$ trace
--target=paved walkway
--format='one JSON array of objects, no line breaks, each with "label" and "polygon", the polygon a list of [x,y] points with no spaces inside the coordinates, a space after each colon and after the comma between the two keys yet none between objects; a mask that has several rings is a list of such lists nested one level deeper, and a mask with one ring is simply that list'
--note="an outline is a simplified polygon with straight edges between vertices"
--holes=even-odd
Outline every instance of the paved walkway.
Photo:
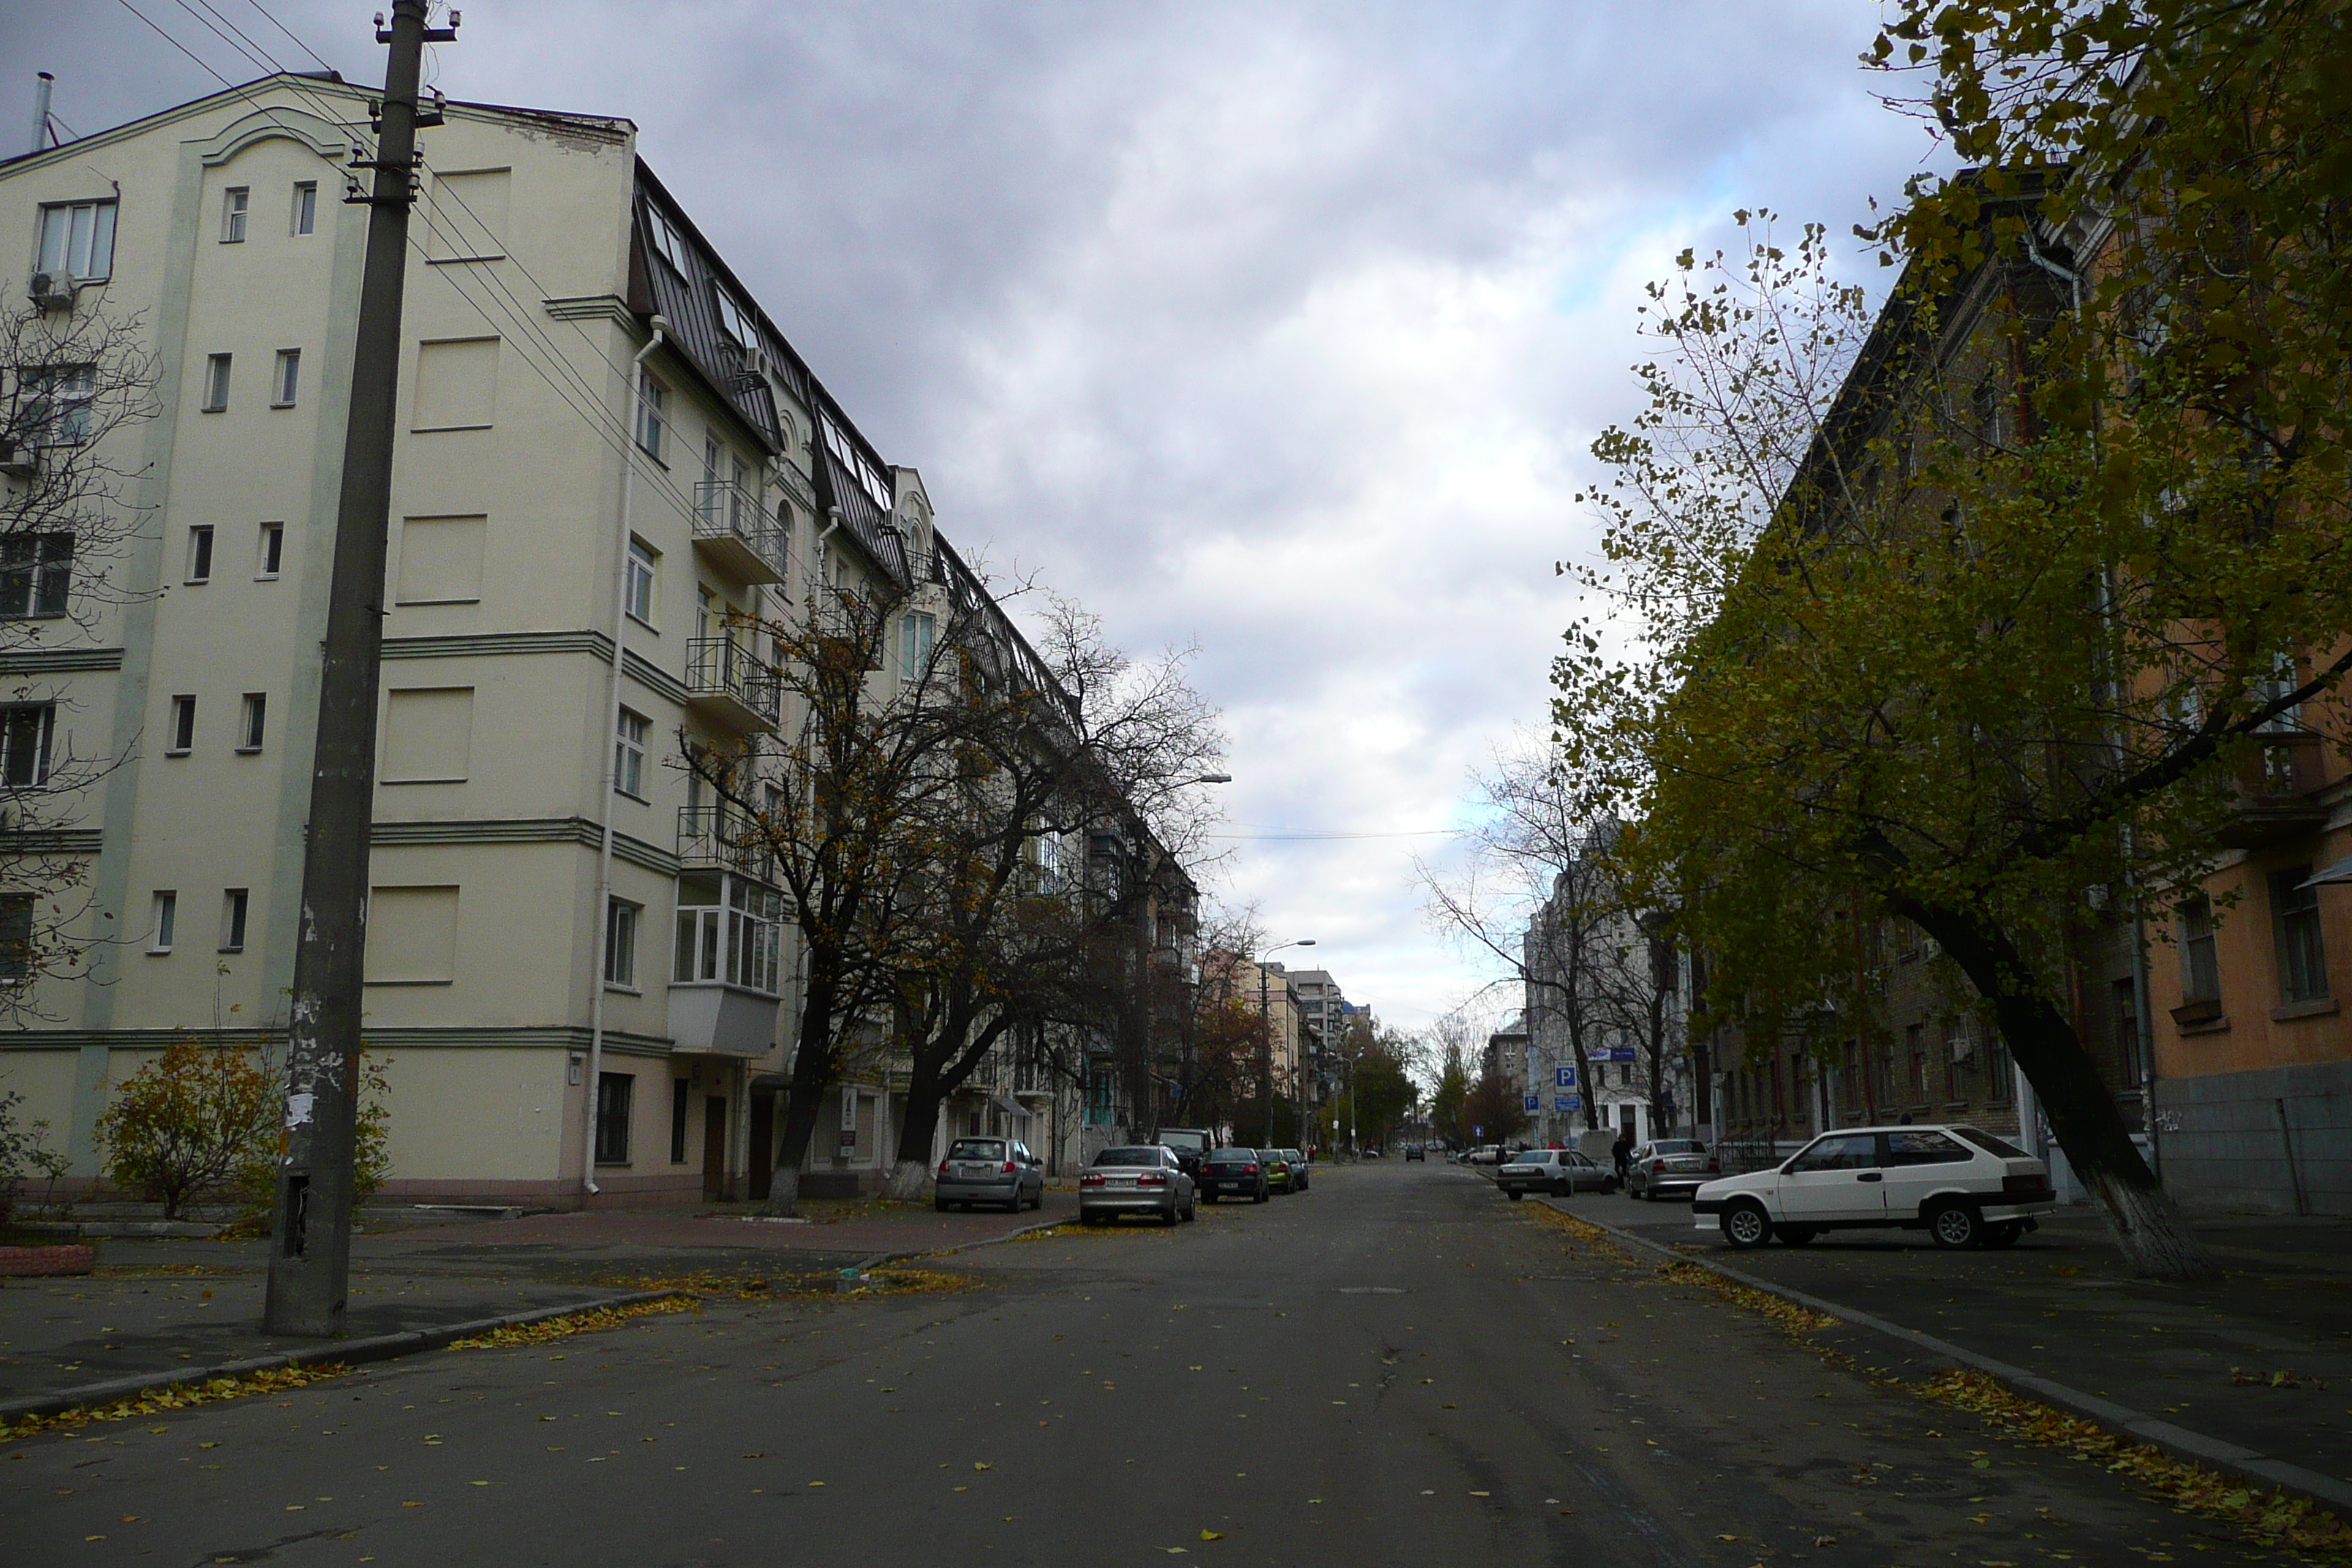
[{"label": "paved walkway", "polygon": [[[861,1202],[804,1205],[805,1224],[760,1219],[751,1206],[555,1214],[506,1220],[454,1218],[420,1213],[411,1224],[384,1210],[368,1215],[374,1228],[354,1238],[349,1338],[434,1329],[554,1306],[591,1303],[646,1285],[707,1276],[796,1278],[824,1275],[882,1254],[923,1253],[982,1243],[1075,1214],[1075,1194],[1048,1192],[1041,1212],[937,1215],[929,1206]],[[98,1273],[76,1279],[9,1280],[0,1290],[0,1403],[138,1375],[165,1380],[228,1363],[317,1347],[318,1342],[272,1337],[260,1331],[268,1244],[126,1237],[100,1239]]]},{"label": "paved walkway", "polygon": [[2302,1466],[2336,1480],[2352,1481],[2352,1221],[2261,1218],[2203,1220],[2198,1227],[2227,1271],[2219,1282],[2168,1286],[2131,1276],[2097,1217],[2086,1210],[2065,1210],[2009,1250],[1939,1250],[1921,1232],[1833,1232],[1803,1249],[1778,1246],[1733,1254],[1713,1229],[1698,1230],[1686,1203],[1588,1195],[1548,1202],[1668,1246],[1701,1253],[1743,1272],[1893,1322],[2204,1435]]}]

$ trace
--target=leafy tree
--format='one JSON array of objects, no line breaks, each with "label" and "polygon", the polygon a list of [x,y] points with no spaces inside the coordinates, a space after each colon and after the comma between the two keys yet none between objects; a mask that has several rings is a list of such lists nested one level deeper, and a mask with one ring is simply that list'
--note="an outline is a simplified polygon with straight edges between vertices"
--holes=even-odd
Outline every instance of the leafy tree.
[{"label": "leafy tree", "polygon": [[47,1122],[38,1120],[20,1125],[17,1113],[26,1101],[22,1093],[12,1090],[0,1092],[0,1229],[6,1226],[26,1178],[36,1172],[47,1175],[52,1184],[68,1168],[65,1157],[47,1146]]},{"label": "leafy tree", "polygon": [[1459,1042],[1448,1041],[1444,1045],[1442,1065],[1430,1099],[1430,1121],[1433,1131],[1440,1139],[1458,1143],[1469,1136],[1464,1114],[1470,1088]]},{"label": "leafy tree", "polygon": [[1528,1122],[1521,1095],[1511,1086],[1498,1064],[1485,1064],[1465,1097],[1462,1114],[1465,1136],[1486,1142],[1502,1142],[1524,1131]]}]

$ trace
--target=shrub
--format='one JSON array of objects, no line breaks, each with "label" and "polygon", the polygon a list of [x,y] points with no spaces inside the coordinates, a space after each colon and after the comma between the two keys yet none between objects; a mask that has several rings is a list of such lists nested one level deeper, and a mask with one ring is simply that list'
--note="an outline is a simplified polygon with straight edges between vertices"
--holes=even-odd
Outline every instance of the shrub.
[{"label": "shrub", "polygon": [[268,1161],[284,1098],[279,1081],[241,1048],[205,1044],[183,1036],[122,1085],[97,1126],[106,1150],[108,1177],[117,1185],[163,1204],[165,1219],[178,1219],[187,1203],[236,1183],[255,1160]]}]

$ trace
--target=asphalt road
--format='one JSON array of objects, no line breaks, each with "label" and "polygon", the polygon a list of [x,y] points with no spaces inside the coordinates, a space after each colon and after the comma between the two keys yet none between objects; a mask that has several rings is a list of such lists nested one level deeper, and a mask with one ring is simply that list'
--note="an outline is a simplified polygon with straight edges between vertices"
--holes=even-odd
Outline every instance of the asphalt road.
[{"label": "asphalt road", "polygon": [[1234,1563],[1855,1564],[2000,1568],[2270,1559],[2062,1454],[1991,1438],[1971,1418],[1832,1368],[1767,1321],[1545,1225],[1541,1205],[1506,1205],[1486,1184],[1447,1166],[1392,1163],[1321,1173],[1308,1194],[1213,1209],[1173,1234],[1139,1226],[1011,1243],[951,1260],[978,1288],[950,1294],[730,1303],[527,1349],[437,1352],[284,1394],[36,1437],[0,1447],[0,1563],[550,1564],[1134,1564],[1175,1554]]}]

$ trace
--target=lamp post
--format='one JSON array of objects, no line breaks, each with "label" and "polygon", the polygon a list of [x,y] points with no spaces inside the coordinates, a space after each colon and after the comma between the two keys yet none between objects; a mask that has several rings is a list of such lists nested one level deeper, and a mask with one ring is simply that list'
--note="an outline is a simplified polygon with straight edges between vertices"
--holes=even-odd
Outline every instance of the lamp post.
[{"label": "lamp post", "polygon": [[1265,958],[1289,948],[1317,945],[1314,939],[1300,939],[1273,947],[1255,960],[1259,974],[1261,1028],[1263,1045],[1261,1085],[1265,1114],[1265,1146],[1271,1146],[1274,1133],[1273,1101],[1273,1047]]}]

